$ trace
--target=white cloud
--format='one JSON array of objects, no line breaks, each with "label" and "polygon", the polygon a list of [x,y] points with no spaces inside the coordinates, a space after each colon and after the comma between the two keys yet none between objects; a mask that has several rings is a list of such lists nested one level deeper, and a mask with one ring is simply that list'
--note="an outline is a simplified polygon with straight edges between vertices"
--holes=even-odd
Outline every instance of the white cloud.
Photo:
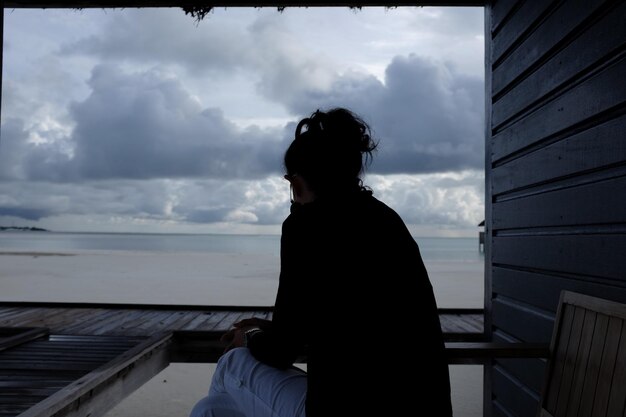
[{"label": "white cloud", "polygon": [[472,228],[484,219],[484,174],[479,171],[469,170],[467,171],[418,175],[368,176],[368,182],[374,191],[376,196],[398,211],[402,218],[409,224],[443,227]]}]

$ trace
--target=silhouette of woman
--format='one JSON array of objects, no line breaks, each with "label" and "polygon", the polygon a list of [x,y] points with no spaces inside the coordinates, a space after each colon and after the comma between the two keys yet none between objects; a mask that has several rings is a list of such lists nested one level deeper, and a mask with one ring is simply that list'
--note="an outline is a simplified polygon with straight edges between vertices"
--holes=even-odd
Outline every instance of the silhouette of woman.
[{"label": "silhouette of woman", "polygon": [[[237,323],[222,337],[227,346],[217,365],[208,396],[198,402],[191,413],[191,417],[222,416],[254,417],[263,416],[315,417],[376,415],[390,416],[425,413],[430,416],[452,416],[449,374],[435,297],[417,244],[403,221],[395,211],[374,197],[372,191],[363,185],[361,176],[378,144],[372,138],[369,126],[355,114],[345,108],[335,108],[324,112],[319,110],[298,123],[294,139],[284,155],[285,178],[289,181],[293,192],[291,212],[282,224],[280,280],[272,320],[248,319]],[[293,366],[299,355],[307,355],[306,373]]]}]

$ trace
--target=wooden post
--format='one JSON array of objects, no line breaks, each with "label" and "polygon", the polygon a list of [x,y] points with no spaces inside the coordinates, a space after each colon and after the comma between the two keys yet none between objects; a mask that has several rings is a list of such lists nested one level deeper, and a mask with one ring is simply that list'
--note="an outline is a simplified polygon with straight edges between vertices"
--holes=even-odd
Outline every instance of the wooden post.
[{"label": "wooden post", "polygon": [[3,50],[4,42],[3,44],[4,24],[4,0],[0,0],[0,118],[1,120],[2,98],[2,83],[3,61]]}]

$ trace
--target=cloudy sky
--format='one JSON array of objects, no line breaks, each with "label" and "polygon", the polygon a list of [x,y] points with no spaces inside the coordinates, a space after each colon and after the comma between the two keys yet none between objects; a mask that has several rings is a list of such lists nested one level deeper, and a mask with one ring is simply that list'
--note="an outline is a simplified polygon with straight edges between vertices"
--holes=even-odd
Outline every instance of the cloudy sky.
[{"label": "cloudy sky", "polygon": [[0,226],[37,226],[59,231],[192,232],[227,233],[278,233],[289,208],[288,184],[282,178],[282,158],[298,120],[316,110],[339,106],[351,108],[369,123],[381,144],[364,179],[378,198],[395,208],[418,236],[474,235],[484,215],[484,78],[483,11],[479,8],[289,8],[281,13],[273,8],[240,8],[216,9],[199,23],[179,9],[6,10],[0,149]]}]

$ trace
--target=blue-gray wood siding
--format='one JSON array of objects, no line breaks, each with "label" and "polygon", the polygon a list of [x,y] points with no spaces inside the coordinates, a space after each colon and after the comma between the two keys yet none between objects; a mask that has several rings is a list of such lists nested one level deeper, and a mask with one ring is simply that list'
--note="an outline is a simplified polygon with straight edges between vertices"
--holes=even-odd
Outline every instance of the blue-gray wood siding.
[{"label": "blue-gray wood siding", "polygon": [[[550,342],[560,290],[565,289],[626,302],[626,0],[496,0],[486,7],[487,114],[486,293],[487,331],[494,341]],[[545,360],[507,359],[497,361],[485,370],[486,389],[485,416],[535,416],[543,384]]]}]

